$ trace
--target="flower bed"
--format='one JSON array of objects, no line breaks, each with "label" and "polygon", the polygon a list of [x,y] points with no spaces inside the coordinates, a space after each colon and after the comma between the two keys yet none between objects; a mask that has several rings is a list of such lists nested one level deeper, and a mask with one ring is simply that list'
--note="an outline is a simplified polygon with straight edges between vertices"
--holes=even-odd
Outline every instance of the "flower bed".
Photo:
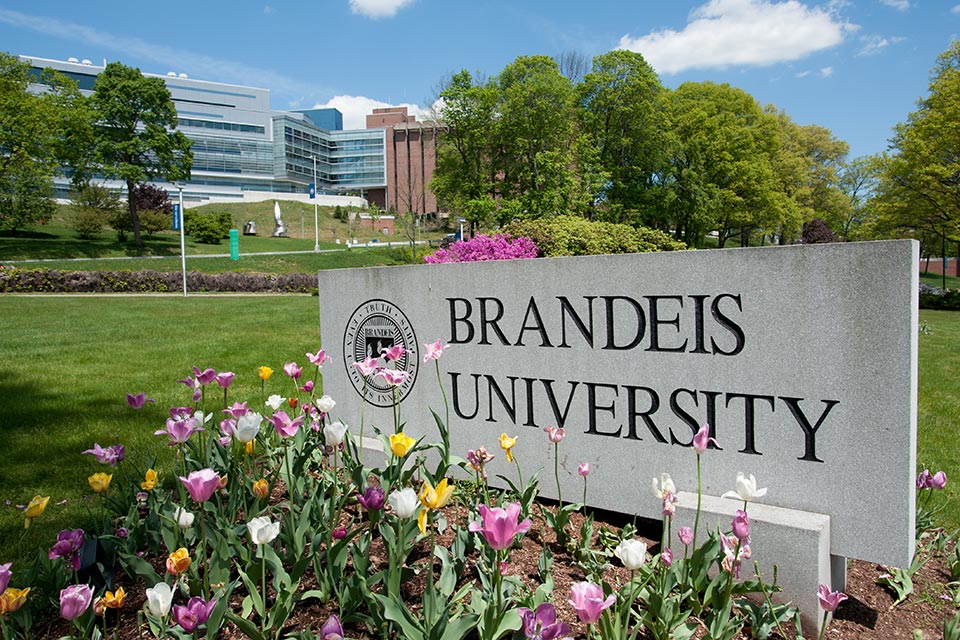
[{"label": "flower bed", "polygon": [[[307,366],[287,362],[281,375],[289,392],[265,397],[265,383],[275,372],[260,366],[261,395],[241,402],[229,397],[235,374],[196,367],[182,381],[189,399],[158,417],[157,438],[167,443],[175,478],[131,465],[121,444],[94,445],[82,453],[91,467],[90,490],[99,498],[98,531],[65,530],[33,567],[0,566],[0,615],[4,637],[64,635],[138,637],[432,638],[689,638],[796,637],[796,609],[769,601],[776,586],[752,573],[749,502],[763,499],[765,491],[752,476],[739,476],[729,497],[744,503],[726,531],[671,530],[677,486],[667,473],[655,479],[652,498],[661,502],[665,519],[658,546],[628,522],[602,523],[579,501],[537,502],[541,471],[526,469],[512,451],[517,438],[502,434],[498,450],[478,446],[462,458],[449,451],[448,420],[435,412],[436,441],[414,440],[404,433],[399,409],[392,425],[345,425],[336,418],[336,401],[322,392],[321,368],[328,359],[323,350],[307,355]],[[915,567],[883,577],[887,589],[904,595],[927,558],[947,553],[949,540],[942,535],[928,539]],[[404,354],[397,345],[378,357],[353,364],[364,377],[378,376],[389,384],[402,385],[403,373],[390,365]],[[918,479],[922,520],[930,516],[934,493],[946,484],[946,476],[924,472]],[[699,464],[709,464],[709,427],[702,427],[690,451]],[[548,427],[541,437],[558,460],[564,443],[564,430]],[[33,519],[42,518],[49,497],[37,496],[24,510],[26,534]],[[143,392],[126,397],[131,410],[159,411],[150,398]],[[511,491],[497,491],[486,484],[488,471],[507,476]],[[365,432],[381,440],[383,455],[357,448]],[[427,345],[425,361],[439,368],[444,345]],[[823,607],[835,610],[845,596],[827,591],[820,594]],[[585,496],[589,487],[589,467],[581,465]],[[556,467],[541,481],[559,483]],[[270,407],[263,416],[252,407]]]},{"label": "flower bed", "polygon": [[[182,291],[183,277],[179,272],[134,271],[66,271],[50,269],[26,269],[0,267],[0,293],[161,293]],[[190,271],[187,275],[187,288],[193,292],[303,293],[309,293],[317,288],[316,274],[295,273],[287,274],[265,274],[232,272],[216,273],[205,273]]]}]

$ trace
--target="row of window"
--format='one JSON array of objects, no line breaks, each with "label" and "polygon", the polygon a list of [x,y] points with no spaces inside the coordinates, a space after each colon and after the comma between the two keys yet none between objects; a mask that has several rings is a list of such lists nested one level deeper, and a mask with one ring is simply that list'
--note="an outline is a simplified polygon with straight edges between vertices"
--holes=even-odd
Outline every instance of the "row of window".
[{"label": "row of window", "polygon": [[249,133],[254,133],[261,134],[265,133],[265,127],[259,125],[203,120],[187,118],[178,118],[178,125],[181,127],[189,127]]}]

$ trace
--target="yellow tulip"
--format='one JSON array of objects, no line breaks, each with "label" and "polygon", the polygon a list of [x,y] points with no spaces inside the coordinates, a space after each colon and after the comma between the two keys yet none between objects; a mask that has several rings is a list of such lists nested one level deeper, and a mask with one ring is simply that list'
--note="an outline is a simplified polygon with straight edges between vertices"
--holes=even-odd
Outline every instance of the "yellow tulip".
[{"label": "yellow tulip", "polygon": [[506,457],[509,462],[513,462],[513,457],[511,449],[516,444],[517,436],[512,438],[508,437],[506,433],[502,433],[499,440],[500,447],[506,452]]},{"label": "yellow tulip", "polygon": [[389,436],[391,450],[395,456],[401,458],[405,456],[416,443],[416,441],[408,436],[401,432],[402,433],[393,434]]},{"label": "yellow tulip", "polygon": [[448,483],[447,479],[443,478],[435,488],[424,480],[419,497],[421,504],[425,507],[418,516],[418,523],[421,533],[426,534],[426,522],[428,515],[428,511],[438,509],[446,506],[452,496],[454,489],[453,485]]},{"label": "yellow tulip", "polygon": [[266,366],[260,366],[258,370],[258,374],[261,380],[264,381],[268,380],[271,375],[272,375],[273,371],[270,367]]},{"label": "yellow tulip", "polygon": [[173,575],[179,575],[187,570],[191,563],[188,550],[185,548],[179,548],[168,556],[166,563],[167,572]]},{"label": "yellow tulip", "polygon": [[100,608],[101,612],[97,614],[102,616],[102,610],[106,608],[119,609],[127,595],[122,587],[118,587],[116,592],[107,591],[104,596],[98,599],[95,609],[95,611]]},{"label": "yellow tulip", "polygon": [[88,478],[88,482],[94,492],[99,494],[104,493],[108,490],[112,478],[112,474],[107,474],[103,472],[99,472],[92,475]]},{"label": "yellow tulip", "polygon": [[29,503],[25,511],[25,523],[24,528],[28,528],[32,519],[40,516],[44,511],[50,498],[49,496],[43,497],[37,495]]},{"label": "yellow tulip", "polygon": [[151,491],[157,485],[158,477],[156,471],[151,468],[146,471],[144,481],[140,485],[142,490],[147,491]]},{"label": "yellow tulip", "polygon": [[245,451],[247,455],[252,455],[254,452],[254,446],[255,440],[249,440],[245,445]]},{"label": "yellow tulip", "polygon": [[9,586],[0,596],[0,616],[17,611],[25,602],[26,597],[31,588],[21,589],[16,589]]},{"label": "yellow tulip", "polygon": [[252,488],[253,493],[256,497],[260,499],[264,499],[268,497],[269,491],[269,487],[268,483],[265,479],[261,479],[254,482]]}]

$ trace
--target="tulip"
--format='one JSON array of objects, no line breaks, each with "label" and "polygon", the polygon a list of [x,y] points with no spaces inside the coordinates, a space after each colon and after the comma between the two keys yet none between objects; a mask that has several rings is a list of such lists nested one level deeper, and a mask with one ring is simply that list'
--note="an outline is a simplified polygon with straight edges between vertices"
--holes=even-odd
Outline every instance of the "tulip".
[{"label": "tulip", "polygon": [[1,595],[8,586],[12,576],[12,570],[11,572],[12,563],[7,563],[5,564],[0,564],[0,593]]},{"label": "tulip", "polygon": [[155,399],[147,397],[145,393],[141,392],[136,394],[126,394],[126,399],[130,407],[136,410],[138,410],[143,407],[146,402],[155,402]]},{"label": "tulip", "polygon": [[29,528],[32,519],[40,516],[44,511],[50,498],[49,496],[43,497],[37,495],[30,501],[25,510],[25,521],[24,528]]},{"label": "tulip", "polygon": [[947,482],[947,477],[944,471],[939,471],[932,476],[930,484],[932,489],[943,489]]},{"label": "tulip", "polygon": [[336,404],[336,402],[328,395],[324,395],[315,401],[315,405],[320,412],[326,414],[330,413]]},{"label": "tulip", "polygon": [[331,533],[331,537],[336,540],[341,540],[346,537],[347,533],[346,528],[341,526],[334,529]]},{"label": "tulip", "polygon": [[425,351],[423,358],[423,363],[427,363],[431,360],[439,360],[444,350],[449,348],[450,344],[443,345],[441,340],[438,340],[433,343],[424,343]]},{"label": "tulip", "polygon": [[100,494],[105,493],[109,488],[113,474],[107,474],[102,472],[98,472],[88,477],[88,483],[94,492]]},{"label": "tulip", "polygon": [[517,609],[523,624],[522,629],[525,637],[529,640],[552,640],[569,636],[572,632],[571,628],[566,623],[557,620],[556,608],[552,603],[544,602],[537,607],[536,612],[524,607]]},{"label": "tulip", "polygon": [[743,473],[738,472],[736,480],[736,490],[724,493],[721,497],[726,498],[737,498],[745,502],[749,502],[756,498],[762,497],[767,493],[767,488],[757,488],[757,483],[756,479],[752,474],[747,478]]},{"label": "tulip", "polygon": [[565,436],[564,428],[558,428],[554,426],[548,426],[543,429],[548,434],[548,438],[551,443],[557,444],[563,440]]},{"label": "tulip", "polygon": [[453,485],[448,485],[447,479],[443,478],[435,488],[426,481],[423,482],[419,496],[419,500],[425,508],[418,516],[418,523],[421,533],[426,534],[426,521],[429,510],[436,510],[446,506],[452,496],[454,489]]},{"label": "tulip", "polygon": [[52,546],[48,552],[48,559],[52,560],[62,558],[70,563],[71,568],[75,571],[80,570],[80,553],[84,544],[85,536],[83,529],[75,529],[73,530],[63,530],[58,535],[57,542]]},{"label": "tulip", "polygon": [[261,479],[254,482],[252,486],[252,491],[255,497],[262,500],[267,498],[269,494],[269,487],[268,483],[265,479]]},{"label": "tulip", "polygon": [[671,566],[673,558],[673,554],[671,549],[668,547],[663,549],[660,555],[661,561],[667,567]]},{"label": "tulip", "polygon": [[326,443],[329,446],[337,447],[343,442],[347,428],[348,427],[341,422],[337,421],[333,423],[326,425],[323,430]]},{"label": "tulip", "polygon": [[277,394],[274,394],[269,396],[265,402],[265,404],[276,412],[286,399]]},{"label": "tulip", "polygon": [[283,368],[284,373],[294,380],[298,380],[300,377],[303,369],[294,362],[290,362],[285,364]]},{"label": "tulip", "polygon": [[228,413],[234,420],[238,420],[241,417],[246,415],[249,410],[246,402],[240,403],[236,402],[231,406],[223,410],[223,413]]},{"label": "tulip", "polygon": [[320,349],[316,354],[307,353],[305,354],[307,358],[310,363],[320,367],[327,361],[333,360],[326,354],[324,349]]},{"label": "tulip", "polygon": [[240,441],[244,443],[250,443],[259,433],[261,424],[263,417],[258,413],[252,412],[248,412],[238,418],[234,430],[234,436]]},{"label": "tulip", "polygon": [[265,516],[261,516],[251,520],[246,524],[251,541],[257,545],[267,544],[276,538],[279,533],[280,527],[280,523],[271,521],[269,517]]},{"label": "tulip", "polygon": [[357,497],[358,501],[363,507],[369,511],[377,511],[383,508],[385,500],[385,492],[380,486],[367,486],[363,493]]},{"label": "tulip", "polygon": [[20,589],[9,587],[0,592],[0,616],[17,611],[25,602],[30,588]]},{"label": "tulip", "polygon": [[116,536],[122,539],[127,539],[130,533],[129,529],[125,527],[118,527],[115,531]]},{"label": "tulip", "polygon": [[202,598],[198,596],[194,596],[189,600],[187,605],[177,605],[173,606],[173,619],[178,624],[186,631],[190,633],[194,632],[199,626],[207,622],[216,604],[215,600],[206,601]]},{"label": "tulip", "polygon": [[412,488],[408,487],[401,490],[392,492],[387,499],[395,515],[403,519],[411,517],[416,511],[419,504],[418,498],[416,493]]},{"label": "tulip", "polygon": [[283,437],[291,437],[295,436],[299,427],[304,423],[304,416],[299,416],[292,420],[285,411],[279,409],[269,420],[273,425],[277,434]]},{"label": "tulip", "polygon": [[694,536],[693,533],[693,529],[689,527],[680,527],[677,532],[680,540],[685,546],[689,546],[693,541]]},{"label": "tulip", "polygon": [[403,343],[394,345],[389,348],[380,350],[385,361],[398,361],[408,350],[404,348]]},{"label": "tulip", "polygon": [[842,601],[849,599],[847,595],[838,591],[830,591],[829,587],[824,584],[820,584],[818,588],[818,599],[821,607],[826,612],[834,612]]},{"label": "tulip", "polygon": [[391,451],[396,457],[401,458],[407,455],[412,447],[416,444],[417,441],[401,432],[389,436],[389,439]]},{"label": "tulip", "polygon": [[916,487],[919,491],[919,489],[926,489],[931,488],[932,476],[929,469],[924,469],[918,476],[916,482]]},{"label": "tulip", "polygon": [[740,509],[738,509],[732,522],[732,529],[735,536],[742,541],[747,540],[749,537],[750,530],[748,517],[746,512]]},{"label": "tulip", "polygon": [[192,397],[192,401],[195,402],[199,401],[202,397],[201,385],[198,380],[188,375],[186,378],[177,380],[178,383],[182,383],[189,389],[193,391]]},{"label": "tulip", "polygon": [[518,436],[511,438],[506,435],[506,433],[502,433],[499,439],[500,447],[505,451],[508,462],[513,462],[514,458],[513,459],[512,449],[516,442]]},{"label": "tulip", "polygon": [[172,446],[186,442],[194,432],[205,431],[202,427],[197,427],[194,418],[177,419],[169,418],[166,422],[166,429],[155,431],[155,435],[167,435],[170,439],[169,445]]},{"label": "tulip", "polygon": [[300,391],[309,394],[313,392],[315,385],[313,380],[309,380],[304,383],[304,385],[300,387]]},{"label": "tulip", "polygon": [[508,503],[506,508],[495,507],[491,508],[484,504],[480,504],[478,508],[482,522],[470,522],[469,531],[481,533],[491,548],[499,551],[509,548],[512,544],[515,537],[529,530],[532,524],[530,519],[526,518],[518,523],[520,512],[520,506],[519,502]]},{"label": "tulip", "polygon": [[218,373],[210,367],[202,371],[197,366],[193,366],[194,375],[197,381],[202,385],[206,385],[214,381]]},{"label": "tulip", "polygon": [[659,485],[656,477],[652,481],[652,490],[654,495],[658,498],[663,499],[668,494],[674,495],[677,493],[677,489],[671,477],[668,473],[662,473],[660,478]]},{"label": "tulip", "polygon": [[578,465],[577,471],[580,476],[586,478],[589,474],[591,470],[589,463],[583,462]]},{"label": "tulip", "polygon": [[356,368],[361,375],[365,378],[375,373],[380,369],[377,358],[370,357],[362,361],[352,363],[352,366]]},{"label": "tulip", "polygon": [[100,601],[104,607],[108,608],[117,609],[121,607],[126,595],[123,587],[118,587],[115,592],[107,591]]},{"label": "tulip", "polygon": [[165,617],[169,612],[171,607],[173,596],[173,590],[170,586],[163,582],[158,582],[154,587],[146,589],[147,605],[150,612],[155,616],[161,618]]},{"label": "tulip", "polygon": [[220,482],[220,476],[212,469],[207,468],[197,471],[191,472],[187,478],[179,477],[179,479],[186,488],[190,496],[195,502],[200,503],[207,501],[217,489]]},{"label": "tulip", "polygon": [[481,446],[474,450],[468,450],[466,458],[468,462],[475,471],[482,471],[485,465],[494,459],[494,456],[488,453],[485,446]]},{"label": "tulip", "polygon": [[216,382],[221,388],[226,389],[231,386],[235,376],[235,372],[222,372],[217,374],[214,378]]},{"label": "tulip", "polygon": [[94,455],[100,464],[108,464],[113,467],[124,458],[125,453],[125,449],[123,445],[115,445],[103,448],[96,442],[93,448],[83,451],[82,454],[89,454]]},{"label": "tulip", "polygon": [[715,447],[717,444],[716,440],[710,436],[710,429],[709,425],[705,423],[694,436],[693,441],[693,446],[697,454],[700,455],[707,449],[710,443],[713,443]]},{"label": "tulip", "polygon": [[65,619],[71,621],[81,616],[90,606],[92,600],[93,592],[92,588],[88,585],[71,585],[61,590],[60,595],[60,615]]},{"label": "tulip", "polygon": [[625,539],[621,541],[614,551],[614,555],[619,558],[626,568],[632,571],[638,569],[645,563],[646,559],[647,545],[638,539]]},{"label": "tulip", "polygon": [[180,507],[176,507],[173,514],[178,526],[182,529],[186,529],[192,526],[195,518],[194,514]]},{"label": "tulip", "polygon": [[168,556],[166,563],[166,571],[172,575],[180,575],[188,569],[191,563],[191,559],[187,548],[179,548]]},{"label": "tulip", "polygon": [[331,614],[322,626],[320,630],[320,640],[344,640],[344,632],[339,619],[335,614]]},{"label": "tulip", "polygon": [[601,613],[615,602],[616,596],[611,594],[604,600],[602,587],[590,582],[581,582],[573,585],[569,603],[576,611],[581,621],[587,624],[592,624],[598,621]]},{"label": "tulip", "polygon": [[158,480],[158,476],[155,470],[150,467],[145,473],[144,481],[140,483],[140,486],[143,491],[150,491],[156,487]]},{"label": "tulip", "polygon": [[380,377],[388,384],[395,387],[398,387],[402,385],[410,375],[407,371],[403,371],[394,369],[381,369],[376,374],[376,376]]},{"label": "tulip", "polygon": [[745,540],[741,540],[735,536],[729,536],[721,534],[720,538],[722,550],[725,556],[721,564],[722,569],[730,573],[736,578],[740,578],[742,560],[751,558],[751,551],[750,546]]}]

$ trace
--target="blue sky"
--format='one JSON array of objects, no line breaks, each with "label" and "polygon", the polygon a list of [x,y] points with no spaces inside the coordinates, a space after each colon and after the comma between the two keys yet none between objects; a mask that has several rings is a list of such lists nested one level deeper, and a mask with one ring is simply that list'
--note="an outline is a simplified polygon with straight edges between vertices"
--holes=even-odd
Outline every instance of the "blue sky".
[{"label": "blue sky", "polygon": [[363,116],[373,106],[404,104],[429,107],[443,78],[463,68],[493,77],[518,56],[577,51],[589,58],[617,47],[641,52],[670,88],[686,81],[726,82],[745,89],[763,104],[773,103],[801,124],[820,124],[851,145],[851,157],[884,151],[896,122],[904,121],[927,90],[930,71],[938,56],[960,33],[960,0],[646,0],[642,1],[518,0],[363,0],[191,2],[0,1],[0,49],[11,53],[65,60],[70,57],[118,61],[151,73],[182,72],[194,78],[270,88],[273,109],[336,106],[344,112],[346,126],[362,127]]}]

